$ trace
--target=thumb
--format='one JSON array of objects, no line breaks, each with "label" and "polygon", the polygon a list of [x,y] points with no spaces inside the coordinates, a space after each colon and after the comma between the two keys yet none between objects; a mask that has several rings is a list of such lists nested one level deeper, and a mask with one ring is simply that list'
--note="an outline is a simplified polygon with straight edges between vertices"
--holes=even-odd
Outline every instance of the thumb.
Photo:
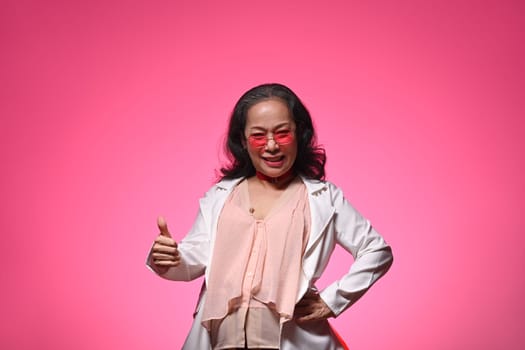
[{"label": "thumb", "polygon": [[163,216],[159,216],[157,219],[157,221],[158,227],[162,236],[169,237],[171,238],[171,234],[169,233],[166,221]]}]

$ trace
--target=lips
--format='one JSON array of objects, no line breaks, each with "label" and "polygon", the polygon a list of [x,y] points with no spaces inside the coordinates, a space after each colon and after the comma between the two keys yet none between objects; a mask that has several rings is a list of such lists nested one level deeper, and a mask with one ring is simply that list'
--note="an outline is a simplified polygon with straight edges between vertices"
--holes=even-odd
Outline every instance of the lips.
[{"label": "lips", "polygon": [[281,167],[284,163],[284,156],[279,156],[277,157],[262,157],[263,161],[270,167]]},{"label": "lips", "polygon": [[261,157],[266,161],[280,161],[284,159],[284,156],[275,156],[271,157]]}]

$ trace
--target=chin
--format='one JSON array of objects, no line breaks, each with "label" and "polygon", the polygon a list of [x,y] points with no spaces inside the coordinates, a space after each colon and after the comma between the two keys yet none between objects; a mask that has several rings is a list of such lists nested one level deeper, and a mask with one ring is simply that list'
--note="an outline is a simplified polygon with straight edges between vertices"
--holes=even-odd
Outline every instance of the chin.
[{"label": "chin", "polygon": [[264,174],[271,177],[277,177],[281,176],[285,174],[290,170],[292,169],[291,167],[288,167],[284,168],[267,168],[260,170],[259,171]]}]

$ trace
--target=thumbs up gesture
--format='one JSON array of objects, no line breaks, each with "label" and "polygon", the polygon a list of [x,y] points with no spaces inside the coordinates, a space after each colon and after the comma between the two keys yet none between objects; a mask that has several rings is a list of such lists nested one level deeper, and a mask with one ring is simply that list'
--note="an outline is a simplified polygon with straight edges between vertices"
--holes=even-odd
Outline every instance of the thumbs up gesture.
[{"label": "thumbs up gesture", "polygon": [[172,238],[168,230],[167,224],[165,220],[162,216],[158,216],[157,222],[160,233],[155,240],[152,250],[152,255],[153,262],[158,272],[162,274],[166,272],[170,267],[174,267],[180,265],[180,256],[177,247],[177,243]]}]

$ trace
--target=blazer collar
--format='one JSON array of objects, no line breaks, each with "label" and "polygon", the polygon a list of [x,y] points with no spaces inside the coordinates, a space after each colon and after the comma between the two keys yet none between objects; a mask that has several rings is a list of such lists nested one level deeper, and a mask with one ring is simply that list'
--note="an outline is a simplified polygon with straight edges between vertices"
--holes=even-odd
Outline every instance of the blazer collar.
[{"label": "blazer collar", "polygon": [[[316,196],[323,191],[327,190],[326,182],[318,180],[312,179],[307,178],[302,175],[299,176],[305,185],[310,195]],[[240,178],[228,179],[224,179],[218,182],[216,185],[217,188],[224,190],[228,193],[241,181],[245,178],[240,176]]]},{"label": "blazer collar", "polygon": [[218,182],[215,186],[220,189],[225,190],[228,192],[240,182],[245,178],[243,177],[238,177],[240,178],[228,179],[223,179]]}]

